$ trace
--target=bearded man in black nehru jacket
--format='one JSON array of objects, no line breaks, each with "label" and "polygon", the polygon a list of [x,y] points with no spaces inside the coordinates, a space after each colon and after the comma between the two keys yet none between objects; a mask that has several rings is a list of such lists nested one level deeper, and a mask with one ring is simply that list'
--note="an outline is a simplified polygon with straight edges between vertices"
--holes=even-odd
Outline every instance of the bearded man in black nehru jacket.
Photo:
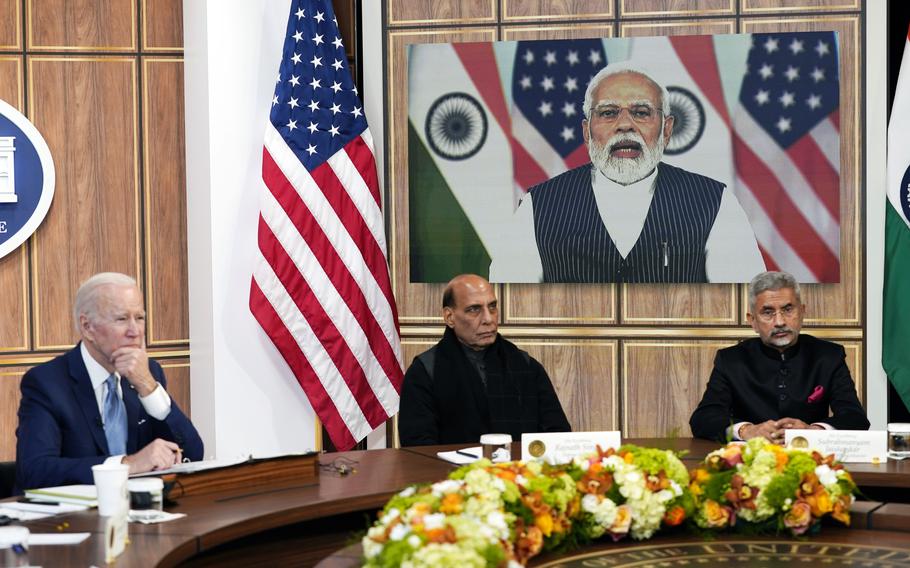
[{"label": "bearded man in black nehru jacket", "polygon": [[443,315],[446,327],[442,340],[429,350],[416,357],[406,373],[402,389],[398,427],[402,446],[464,443],[475,443],[485,433],[507,433],[517,440],[524,432],[565,432],[571,429],[547,373],[539,362],[498,334],[498,301],[489,282],[480,276],[468,274],[455,277],[446,287],[443,296]]},{"label": "bearded man in black nehru jacket", "polygon": [[784,443],[784,431],[788,429],[836,429],[867,430],[870,424],[857,397],[855,386],[845,362],[845,352],[842,346],[799,332],[806,309],[801,300],[800,287],[792,275],[782,272],[764,272],[754,277],[749,286],[749,322],[760,337],[746,340],[735,346],[718,351],[713,370],[702,400],[690,418],[693,436],[722,441],[727,439],[744,440],[760,436],[779,444]]}]

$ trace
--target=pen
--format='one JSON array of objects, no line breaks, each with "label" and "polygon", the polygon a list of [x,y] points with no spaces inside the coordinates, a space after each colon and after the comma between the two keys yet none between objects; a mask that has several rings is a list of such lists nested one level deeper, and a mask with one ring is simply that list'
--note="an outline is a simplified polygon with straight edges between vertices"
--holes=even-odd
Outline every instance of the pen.
[{"label": "pen", "polygon": [[456,450],[456,454],[474,459],[479,459],[479,456],[460,450]]}]

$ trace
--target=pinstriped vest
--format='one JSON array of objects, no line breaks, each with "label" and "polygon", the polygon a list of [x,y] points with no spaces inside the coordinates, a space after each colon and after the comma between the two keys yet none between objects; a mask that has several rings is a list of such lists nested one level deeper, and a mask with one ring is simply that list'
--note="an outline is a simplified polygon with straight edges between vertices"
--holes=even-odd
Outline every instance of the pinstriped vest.
[{"label": "pinstriped vest", "polygon": [[717,181],[661,162],[658,167],[654,195],[639,238],[625,259],[621,256],[600,216],[592,187],[593,171],[590,163],[566,172],[529,190],[532,196],[536,239],[542,263],[544,282],[707,282],[705,266],[705,245],[719,208],[724,185]]}]

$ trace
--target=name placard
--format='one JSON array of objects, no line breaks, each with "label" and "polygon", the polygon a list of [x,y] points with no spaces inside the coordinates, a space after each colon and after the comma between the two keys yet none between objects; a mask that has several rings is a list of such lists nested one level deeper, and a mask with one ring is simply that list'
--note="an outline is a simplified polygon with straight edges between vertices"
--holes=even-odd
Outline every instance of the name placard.
[{"label": "name placard", "polygon": [[888,457],[887,436],[887,431],[828,430],[816,430],[812,429],[802,430],[785,430],[785,446],[799,448],[814,449],[824,454],[834,454],[839,461],[846,463],[875,463],[884,462]]},{"label": "name placard", "polygon": [[621,431],[602,431],[600,432],[543,433],[523,433],[521,440],[523,461],[542,460],[552,464],[567,463],[577,456],[594,452],[598,444],[602,449],[617,448],[621,445]]}]

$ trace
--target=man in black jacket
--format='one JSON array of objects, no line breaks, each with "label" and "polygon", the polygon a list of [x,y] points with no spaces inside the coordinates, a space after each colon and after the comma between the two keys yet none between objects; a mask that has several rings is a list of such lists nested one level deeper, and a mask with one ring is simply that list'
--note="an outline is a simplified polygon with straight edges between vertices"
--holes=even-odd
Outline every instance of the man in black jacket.
[{"label": "man in black jacket", "polygon": [[761,436],[782,445],[785,429],[844,429],[867,430],[869,422],[856,394],[855,386],[845,362],[844,347],[799,332],[805,312],[800,296],[799,286],[792,275],[781,272],[762,272],[750,282],[748,320],[759,336],[718,352],[713,370],[702,400],[690,418],[691,430],[696,437],[718,440],[733,439],[743,440]]},{"label": "man in black jacket", "polygon": [[449,282],[443,294],[443,313],[446,329],[442,340],[429,350],[416,357],[405,375],[401,396],[399,423],[400,442],[403,446],[478,442],[480,435],[487,433],[507,433],[518,439],[523,432],[549,432],[570,431],[570,426],[547,374],[540,363],[498,334],[498,302],[488,281],[478,275],[459,275]]}]

